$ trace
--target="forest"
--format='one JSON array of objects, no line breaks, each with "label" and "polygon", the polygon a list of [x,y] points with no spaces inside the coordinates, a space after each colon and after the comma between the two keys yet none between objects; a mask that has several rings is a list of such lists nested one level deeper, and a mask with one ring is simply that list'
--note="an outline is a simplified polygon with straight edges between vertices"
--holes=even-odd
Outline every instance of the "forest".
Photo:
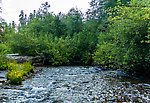
[{"label": "forest", "polygon": [[19,26],[15,22],[9,23],[5,22],[5,20],[1,19],[0,24],[0,69],[3,70],[9,68],[8,62],[6,59],[7,54],[19,53],[19,55],[26,56],[44,56],[46,60],[45,65],[57,66],[66,65],[99,65],[103,66],[107,68],[114,68],[120,70],[140,72],[149,76],[150,70],[150,0],[92,0],[90,3],[90,7],[85,14],[77,8],[71,8],[67,14],[60,13],[55,15],[51,10],[50,12],[51,6],[48,2],[43,3],[39,9],[34,11],[28,16],[24,13],[23,9],[20,13],[19,18]]}]

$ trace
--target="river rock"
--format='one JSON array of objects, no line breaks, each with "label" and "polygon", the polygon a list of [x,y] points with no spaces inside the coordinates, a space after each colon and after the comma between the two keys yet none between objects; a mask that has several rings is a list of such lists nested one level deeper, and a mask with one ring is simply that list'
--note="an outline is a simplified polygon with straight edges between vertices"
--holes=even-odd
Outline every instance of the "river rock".
[{"label": "river rock", "polygon": [[8,72],[4,71],[0,71],[0,78],[5,78],[5,74]]},{"label": "river rock", "polygon": [[0,78],[0,83],[2,83],[6,82],[6,79],[4,78]]},{"label": "river rock", "polygon": [[19,54],[8,54],[7,56],[8,60],[13,61],[14,60],[18,63],[23,63],[24,62],[31,61],[33,65],[37,65],[42,64],[40,65],[44,64],[45,60],[44,56],[19,56]]},{"label": "river rock", "polygon": [[0,78],[5,78],[5,74],[0,73]]},{"label": "river rock", "polygon": [[101,70],[101,72],[96,72],[93,68],[73,67],[63,66],[65,67],[43,67],[41,73],[37,74],[31,78],[26,80],[22,82],[22,85],[18,86],[17,85],[18,90],[23,90],[21,91],[17,91],[13,90],[14,88],[11,90],[7,88],[2,88],[0,91],[0,97],[7,97],[10,99],[8,100],[0,100],[0,102],[4,102],[17,103],[21,102],[34,103],[39,103],[37,102],[44,103],[99,103],[103,102],[110,103],[121,102],[132,103],[136,102],[145,103],[150,103],[150,88],[148,88],[150,83],[143,83],[143,80],[138,82],[140,83],[138,84],[132,83],[132,81],[126,81],[126,79],[122,80],[120,80],[124,78],[118,78],[118,77],[115,73],[111,73],[108,71]]},{"label": "river rock", "polygon": [[36,94],[37,93],[39,93],[46,90],[46,88],[40,87],[33,87],[33,88],[34,89],[30,90]]},{"label": "river rock", "polygon": [[0,83],[0,88],[2,85],[2,83]]}]

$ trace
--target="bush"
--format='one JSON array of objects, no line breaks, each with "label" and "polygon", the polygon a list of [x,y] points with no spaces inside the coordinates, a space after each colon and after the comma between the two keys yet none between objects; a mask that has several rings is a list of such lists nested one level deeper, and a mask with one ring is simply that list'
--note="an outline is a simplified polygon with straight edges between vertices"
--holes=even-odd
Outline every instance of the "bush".
[{"label": "bush", "polygon": [[70,63],[72,51],[73,51],[73,47],[74,47],[71,43],[71,39],[70,37],[66,37],[65,39],[61,37],[62,38],[55,37],[54,40],[49,43],[49,47],[50,48],[46,49],[47,50],[43,52],[45,56],[46,58],[47,56],[47,61],[53,65],[66,65]]},{"label": "bush", "polygon": [[2,55],[1,53],[0,58],[0,70],[6,70],[7,68],[7,64],[6,55]]},{"label": "bush", "polygon": [[10,39],[8,43],[10,47],[14,53],[19,53],[21,55],[36,55],[37,53],[36,51],[37,47],[37,43],[36,45],[37,40],[35,39],[33,39],[29,36],[31,35],[29,35],[18,33],[15,34],[10,36]]},{"label": "bush", "polygon": [[7,60],[6,60],[7,46],[5,44],[1,43],[0,46],[0,70],[4,70],[7,69]]},{"label": "bush", "polygon": [[23,76],[28,76],[29,73],[33,71],[34,67],[30,65],[32,64],[30,62],[26,62],[21,64],[17,64],[16,62],[11,63],[10,61],[8,64],[8,72],[6,76],[8,81],[9,79],[10,81],[10,83],[13,84],[21,84],[22,80],[23,80]]},{"label": "bush", "polygon": [[15,69],[9,70],[7,74],[7,79],[11,81],[9,82],[12,84],[21,84],[23,77],[22,72],[17,68]]},{"label": "bush", "polygon": [[[150,4],[144,2],[148,2],[148,0],[141,1],[133,0],[126,6],[117,6],[115,7],[110,9],[109,15],[110,15],[108,19],[109,23],[108,31],[105,33],[100,34],[99,39],[99,43],[97,46],[97,51],[93,54],[95,54],[94,58],[95,62],[99,63],[100,64],[105,64],[105,62],[109,64],[113,64],[114,67],[130,70],[141,72],[145,72],[150,71],[149,68],[150,68],[149,61],[149,51],[150,45],[148,44],[149,40],[148,41],[149,36],[150,10],[149,11]],[[144,3],[140,3],[141,2],[142,2]]]},{"label": "bush", "polygon": [[28,76],[29,73],[34,71],[34,66],[32,66],[30,62],[25,62],[21,64],[20,65],[21,71],[23,75],[24,76]]}]

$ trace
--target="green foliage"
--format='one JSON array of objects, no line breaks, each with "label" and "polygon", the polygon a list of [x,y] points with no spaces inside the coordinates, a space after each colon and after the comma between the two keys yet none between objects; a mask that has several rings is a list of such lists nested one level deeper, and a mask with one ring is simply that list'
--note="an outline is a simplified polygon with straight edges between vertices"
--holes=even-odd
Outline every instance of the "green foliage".
[{"label": "green foliage", "polygon": [[18,64],[15,62],[11,63],[10,61],[8,64],[8,72],[6,76],[8,81],[9,79],[10,81],[10,83],[13,84],[21,84],[22,80],[23,80],[23,76],[29,76],[27,75],[31,72],[33,72],[34,67],[30,65],[32,64],[30,62],[26,62],[22,64]]},{"label": "green foliage", "polygon": [[[107,63],[111,65],[110,68],[113,64],[114,67],[137,71],[150,71],[149,68],[150,68],[149,61],[149,50],[150,46],[147,41],[148,41],[149,30],[150,16],[150,4],[148,7],[147,4],[148,0],[143,1],[141,5],[141,1],[138,2],[137,0],[133,0],[126,6],[118,6],[109,9],[109,15],[110,15],[108,19],[109,23],[108,32],[105,33],[101,33],[99,37],[99,43],[97,46],[97,50],[94,57],[95,62],[97,62],[101,64],[107,64]],[[114,16],[114,12],[115,10],[115,14]]]},{"label": "green foliage", "polygon": [[34,66],[31,65],[31,62],[25,62],[21,64],[19,64],[21,69],[22,75],[24,76],[28,76],[28,74],[34,71]]},{"label": "green foliage", "polygon": [[73,8],[71,9],[70,9],[69,13],[67,15],[63,16],[62,21],[62,22],[66,27],[66,33],[65,34],[72,36],[73,36],[74,33],[80,33],[78,32],[82,31],[82,27],[83,21],[82,23],[83,17],[82,16],[82,12],[77,9]]},{"label": "green foliage", "polygon": [[0,57],[0,70],[4,70],[7,69],[7,64],[6,55],[1,54]]},{"label": "green foliage", "polygon": [[[68,65],[76,62],[80,62],[80,64],[90,64],[89,62],[91,59],[92,50],[95,49],[96,44],[95,39],[96,41],[96,35],[90,33],[86,35],[86,34],[82,32],[78,34],[74,34],[74,36],[72,37],[68,36],[65,38],[60,38],[56,37],[49,42],[50,43],[46,42],[49,44],[47,48],[40,52],[47,58],[47,61],[53,65]],[[83,40],[84,38],[84,42]]]},{"label": "green foliage", "polygon": [[56,16],[49,12],[48,11],[44,13],[44,9],[40,8],[38,12],[34,11],[34,14],[31,13],[27,24],[24,22],[26,17],[25,16],[24,12],[22,11],[20,15],[20,27],[17,29],[20,30],[16,33],[8,35],[8,44],[11,49],[14,53],[18,53],[21,55],[42,55],[46,57],[46,60],[47,64],[56,65],[67,65],[72,64],[76,62],[79,62],[79,64],[91,64],[92,62],[92,54],[94,49],[95,49],[97,41],[97,24],[95,25],[96,22],[91,22],[85,23],[82,21],[83,17],[82,16],[82,12],[77,9],[73,8],[65,15],[60,13]]},{"label": "green foliage", "polygon": [[[150,50],[149,52],[150,44],[150,4],[149,0],[93,0],[89,3],[91,8],[87,11],[86,20],[81,11],[76,8],[71,8],[67,15],[60,13],[56,15],[49,11],[50,6],[47,2],[42,5],[37,12],[30,13],[29,17],[26,16],[22,10],[20,16],[20,24],[17,31],[15,31],[15,23],[13,22],[8,25],[5,22],[1,23],[0,37],[1,49],[0,53],[5,54],[5,50],[8,52],[18,53],[22,55],[40,55],[45,56],[47,64],[52,65],[71,65],[73,64],[88,65],[95,63],[107,66],[107,67],[116,68],[127,70],[142,71],[146,71],[150,72],[149,67],[150,69]],[[3,59],[1,59],[0,63],[5,64]],[[15,71],[17,71],[19,75],[20,69]]]},{"label": "green foliage", "polygon": [[37,54],[36,51],[36,47],[37,49],[36,44],[36,39],[32,39],[31,37],[24,35],[26,34],[17,33],[13,35],[12,34],[10,38],[9,45],[14,53],[19,53],[21,55],[36,55]]},{"label": "green foliage", "polygon": [[52,40],[49,44],[49,48],[45,51],[43,52],[46,57],[47,57],[47,61],[53,65],[56,65],[69,64],[69,58],[71,54],[72,53],[70,53],[72,49],[71,46],[69,37],[66,37],[66,39],[55,37],[52,43]]},{"label": "green foliage", "polygon": [[51,14],[45,14],[44,18],[41,19],[37,17],[29,21],[29,22],[25,28],[24,26],[24,30],[20,31],[21,32],[29,34],[27,33],[33,33],[37,35],[38,36],[42,35],[43,34],[53,34],[55,36],[61,37],[59,36],[64,35],[64,31],[63,30],[65,26],[60,22],[62,21],[60,21],[58,16],[54,16]]},{"label": "green foliage", "polygon": [[93,33],[88,31],[89,30],[83,29],[83,31],[78,34],[77,35],[77,41],[76,39],[77,46],[76,57],[77,61],[79,58],[81,62],[85,64],[91,64],[92,62],[92,54],[95,49],[97,42],[97,33]]},{"label": "green foliage", "polygon": [[0,70],[4,70],[7,69],[7,61],[6,58],[7,60],[6,55],[7,51],[8,53],[8,48],[5,44],[1,43],[0,46]]},{"label": "green foliage", "polygon": [[7,79],[11,81],[9,82],[12,84],[21,84],[22,80],[23,80],[21,71],[17,68],[17,69],[9,71],[8,70]]},{"label": "green foliage", "polygon": [[[106,12],[108,8],[112,8],[118,5],[122,4],[126,5],[130,0],[95,0],[91,0],[90,5],[90,9],[88,9],[87,13],[86,11],[87,17],[88,20],[93,19],[99,20],[97,21],[101,23],[102,23],[102,20],[106,19],[107,15],[108,16]],[[117,1],[118,1],[120,2],[118,3]]]}]

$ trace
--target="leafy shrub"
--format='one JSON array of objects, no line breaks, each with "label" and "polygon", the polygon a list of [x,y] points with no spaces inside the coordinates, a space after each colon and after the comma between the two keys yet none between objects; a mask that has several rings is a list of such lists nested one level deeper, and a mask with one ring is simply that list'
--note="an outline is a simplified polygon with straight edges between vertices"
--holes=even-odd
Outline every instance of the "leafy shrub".
[{"label": "leafy shrub", "polygon": [[0,70],[4,70],[7,69],[7,64],[6,55],[2,55],[1,53],[0,58]]},{"label": "leafy shrub", "polygon": [[21,84],[22,80],[23,80],[23,76],[28,76],[29,73],[32,72],[34,67],[30,65],[32,64],[30,62],[26,62],[21,64],[17,64],[16,62],[11,63],[10,61],[8,64],[8,72],[6,76],[8,81],[9,79],[10,81],[10,83],[13,84]]},{"label": "leafy shrub", "polygon": [[18,69],[13,69],[8,71],[7,75],[7,79],[11,81],[9,82],[12,84],[21,84],[23,77],[22,72],[17,68]]},{"label": "leafy shrub", "polygon": [[16,53],[16,52],[20,54],[21,55],[36,55],[37,54],[36,50],[37,48],[36,43],[36,39],[32,39],[29,34],[27,37],[27,35],[19,33],[17,33],[11,36],[10,37],[9,46],[11,47],[12,51]]},{"label": "leafy shrub", "polygon": [[64,38],[66,39],[60,38],[55,37],[53,41],[53,42],[50,43],[50,47],[48,51],[44,52],[46,53],[45,56],[47,56],[48,62],[52,64],[53,65],[60,65],[64,64],[65,65],[70,63],[72,51],[73,51],[73,45],[71,43],[71,38],[69,37]]},{"label": "leafy shrub", "polygon": [[147,0],[141,1],[133,0],[126,6],[117,6],[113,8],[110,9],[109,15],[110,15],[108,19],[109,23],[108,31],[105,33],[100,34],[99,39],[99,43],[97,46],[97,50],[94,54],[94,61],[100,64],[104,64],[106,63],[113,64],[114,67],[130,70],[141,72],[149,71],[150,66],[149,63],[149,50],[150,46],[148,43],[149,28],[150,18],[150,13],[149,9],[150,3],[144,3],[149,1]]},{"label": "leafy shrub", "polygon": [[0,70],[4,70],[8,67],[7,66],[6,54],[7,52],[7,46],[5,44],[1,43],[0,46]]},{"label": "leafy shrub", "polygon": [[34,66],[32,66],[30,62],[25,62],[22,64],[20,64],[21,68],[21,73],[22,71],[23,76],[28,76],[29,73],[34,71]]},{"label": "leafy shrub", "polygon": [[77,35],[76,46],[77,50],[75,56],[75,57],[79,59],[82,64],[86,64],[87,65],[92,63],[92,55],[96,47],[97,41],[97,33],[90,32],[89,30],[84,29],[83,31],[78,34]]}]

